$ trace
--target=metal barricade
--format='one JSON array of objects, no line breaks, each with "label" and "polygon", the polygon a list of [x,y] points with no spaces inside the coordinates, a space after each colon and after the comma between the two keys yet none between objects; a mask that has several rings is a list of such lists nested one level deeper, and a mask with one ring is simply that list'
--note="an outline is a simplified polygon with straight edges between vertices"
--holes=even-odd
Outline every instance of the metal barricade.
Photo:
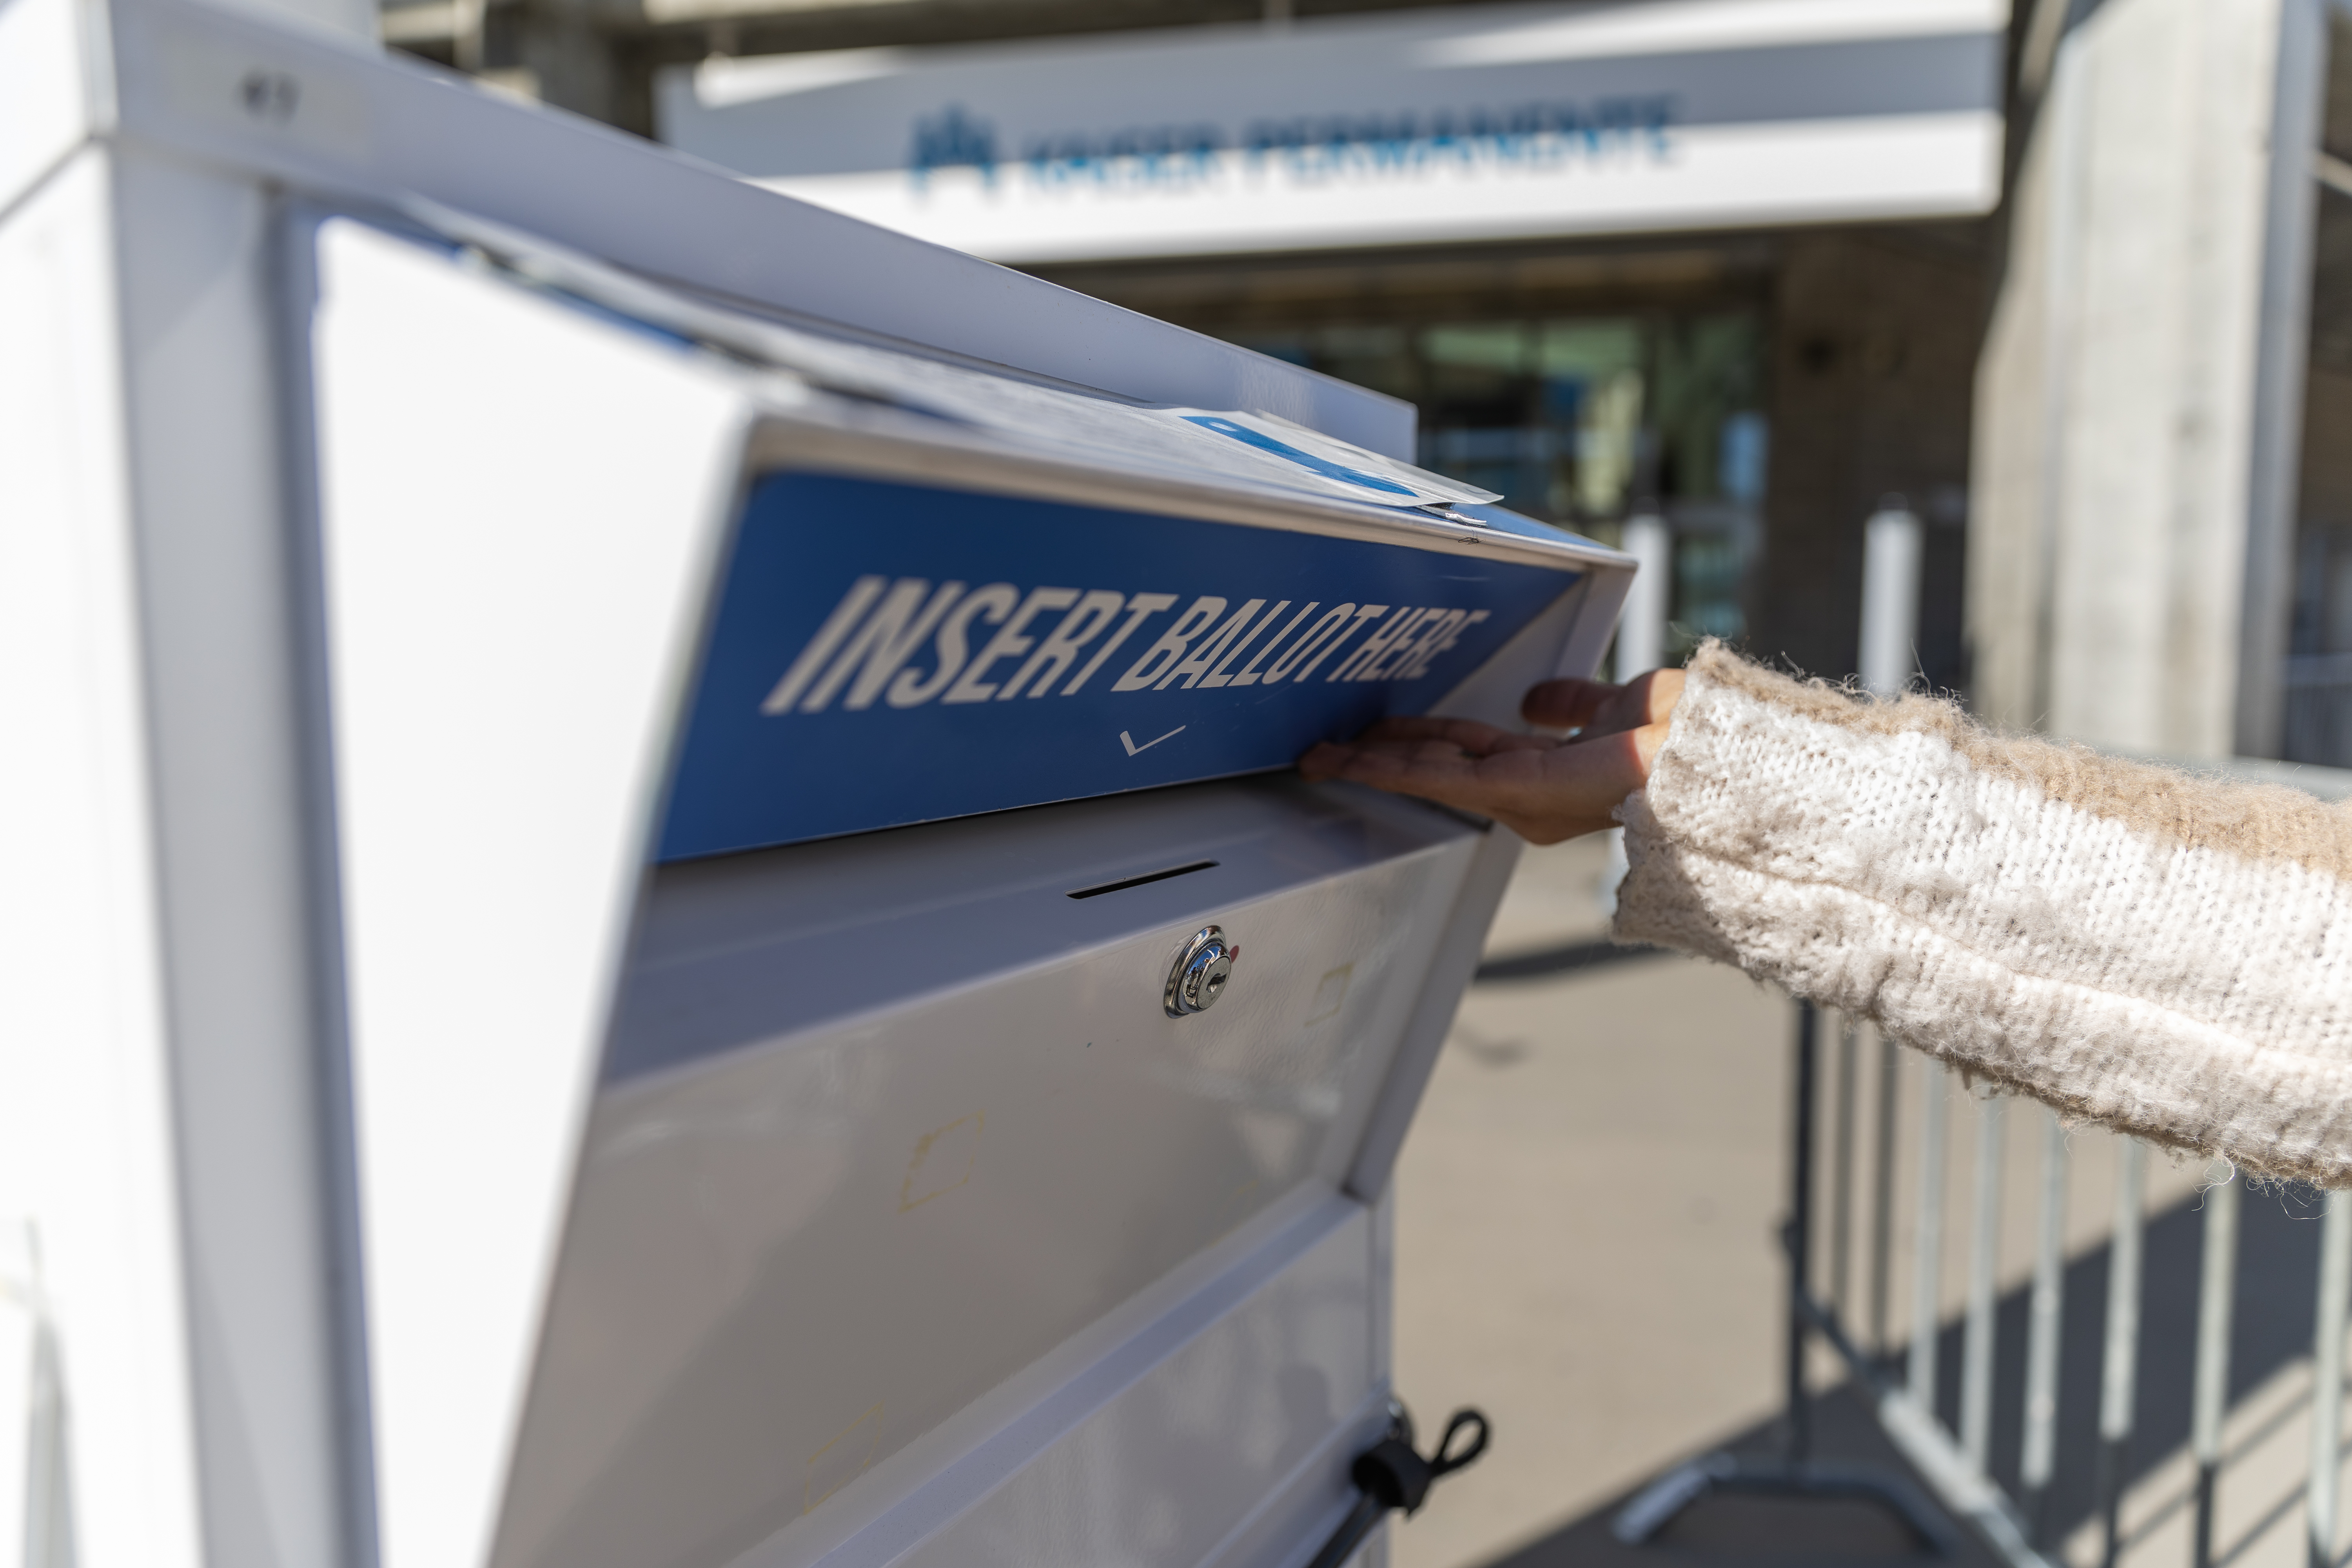
[{"label": "metal barricade", "polygon": [[[2067,1212],[2077,1149],[2056,1114],[2030,1103],[1969,1090],[1949,1068],[1883,1042],[1868,1052],[1864,1031],[1847,1021],[1837,1031],[1822,1150],[1801,1139],[1794,1157],[1828,1172],[1811,1215],[1829,1231],[1828,1279],[1799,1278],[1793,1312],[1836,1355],[1888,1436],[1942,1504],[2013,1568],[2048,1568],[2095,1555],[2102,1568],[2160,1564],[2153,1532],[2188,1512],[2187,1568],[2231,1568],[2259,1545],[2273,1558],[2298,1502],[2305,1518],[2302,1555],[2310,1568],[2343,1568],[2348,1558],[2339,1531],[2347,1315],[2352,1315],[2352,1202],[2258,1188],[2256,1199],[2304,1205],[2320,1215],[2311,1347],[2312,1393],[2225,1443],[2225,1428],[2249,1395],[2231,1392],[2231,1330],[2244,1275],[2240,1243],[2245,1179],[2217,1162],[2190,1198],[2200,1253],[2193,1279],[2148,1275],[2148,1148],[2138,1141],[2114,1137],[2114,1212],[2105,1238],[2106,1289],[2097,1332],[2092,1543],[2078,1524],[2072,1552],[2063,1552],[2050,1496],[2060,1465],[2064,1361],[2083,1349],[2066,1342]],[[2000,1389],[2002,1227],[2008,1135],[2030,1129],[2039,1145],[2030,1270],[2010,1294],[2026,1340]],[[2307,1407],[2310,1459],[2299,1485],[2225,1539],[2218,1512],[2234,1462]],[[2187,1453],[2137,1452],[2144,1378],[2148,1387],[2186,1388]],[[2187,1366],[2143,1365],[2143,1310],[2177,1321],[2193,1289],[2193,1352]],[[1939,1414],[1938,1376],[1945,1338],[1956,1329],[1959,1343],[1956,1421]],[[2016,1421],[2013,1479],[1996,1479],[1997,1414]],[[1889,1338],[1891,1281],[1908,1273],[1907,1335]],[[1966,1258],[1959,1311],[1947,1315],[1943,1264],[1955,1250]],[[2192,1471],[2185,1483],[2149,1489],[2152,1471],[2185,1458]],[[1851,1320],[1857,1271],[1866,1285],[1867,1335]],[[1875,1104],[1869,1151],[1855,1147],[1864,1096]],[[1955,1138],[1956,1106],[1973,1098],[1972,1138]],[[1903,1177],[1909,1184],[1909,1258],[1901,1259],[1901,1228]],[[1898,1111],[1906,1087],[1916,1094],[1916,1123],[1906,1131]],[[1961,1194],[1953,1171],[1963,1143],[1973,1143]],[[1810,1032],[1800,1025],[1800,1082]],[[1965,1237],[1946,1232],[1955,1215],[1965,1215]]]},{"label": "metal barricade", "polygon": [[[2057,1568],[2053,1494],[2061,1471],[2066,1338],[2067,1209],[2074,1153],[2068,1131],[2049,1110],[1979,1096],[1970,1164],[1956,1421],[1938,1415],[1952,1136],[1952,1103],[1965,1092],[1948,1069],[1880,1040],[1871,1085],[1864,1085],[1863,1032],[1849,1019],[1837,1029],[1833,1072],[1817,1084],[1821,1016],[1798,1004],[1790,1191],[1795,1207],[1783,1237],[1790,1260],[1789,1438],[1783,1473],[1810,1465],[1804,1342],[1817,1339],[1833,1351],[1886,1434],[1944,1506],[2014,1568]],[[2118,1568],[2157,1525],[2190,1510],[2187,1556],[2191,1568],[2232,1568],[2303,1504],[2306,1568],[2347,1568],[2338,1531],[2347,1321],[2352,1300],[2352,1194],[2328,1194],[2322,1211],[2311,1336],[2312,1396],[2260,1416],[2232,1449],[2224,1439],[2233,1408],[2231,1358],[2242,1266],[2242,1178],[2221,1166],[2201,1191],[2192,1351],[2185,1378],[2190,1480],[2127,1529],[2139,1414],[2148,1217],[2147,1146],[2116,1138],[2114,1208],[2106,1237],[2105,1304],[2096,1336],[2095,1447],[2092,1487],[2099,1568]],[[2352,800],[2352,653],[2288,660],[2284,752],[2294,763],[2250,759],[2175,763],[2249,782],[2287,784],[2328,800]],[[1922,523],[1901,496],[1888,495],[1867,523],[1859,677],[1865,689],[1891,695],[1914,680]],[[2014,1408],[2018,1446],[2012,1484],[1997,1479],[2003,1172],[2011,1122],[2020,1120],[2041,1133],[2032,1255],[2022,1303],[2025,1342]],[[2224,1541],[2219,1508],[2233,1461],[2272,1437],[2307,1405],[2309,1458],[2300,1486]],[[1715,1455],[1678,1468],[1636,1494],[1616,1521],[1620,1540],[1644,1540],[1703,1491],[1742,1469],[1731,1455]],[[1913,1175],[1907,1339],[1893,1339],[1902,1172]],[[1866,1339],[1853,1321],[1853,1237],[1865,1231]],[[1829,1093],[1827,1183],[1814,1183],[1817,1094]],[[1875,1088],[1867,1176],[1855,1144],[1864,1087]],[[1827,1289],[1812,1277],[1808,1239],[1816,1222],[1827,1226]],[[1902,1134],[1899,1089],[1915,1074],[1919,1090],[1916,1138]],[[1876,1472],[1866,1489],[1886,1500],[1902,1492]],[[2150,1568],[2160,1559],[2142,1552],[2129,1568]]]}]

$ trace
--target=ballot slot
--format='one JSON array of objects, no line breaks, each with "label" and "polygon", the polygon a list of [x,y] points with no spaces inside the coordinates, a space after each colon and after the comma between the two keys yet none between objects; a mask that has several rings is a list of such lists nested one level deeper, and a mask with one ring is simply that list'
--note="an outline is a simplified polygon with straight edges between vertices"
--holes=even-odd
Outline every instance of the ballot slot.
[{"label": "ballot slot", "polygon": [[1216,868],[1220,862],[1213,860],[1200,860],[1069,891],[1066,896],[1073,900],[1086,900],[1129,889]]},{"label": "ballot slot", "polygon": [[[786,1527],[1157,1279],[1307,1194],[1337,1191],[1479,835],[1449,816],[1375,792],[1288,778],[1209,783],[657,868],[641,912],[601,1092],[592,1113],[508,1502],[501,1564],[684,1563],[717,1531],[745,1546]],[[1162,1006],[1171,964],[1197,931],[1214,924],[1242,949],[1219,1005],[1179,1019]]]}]

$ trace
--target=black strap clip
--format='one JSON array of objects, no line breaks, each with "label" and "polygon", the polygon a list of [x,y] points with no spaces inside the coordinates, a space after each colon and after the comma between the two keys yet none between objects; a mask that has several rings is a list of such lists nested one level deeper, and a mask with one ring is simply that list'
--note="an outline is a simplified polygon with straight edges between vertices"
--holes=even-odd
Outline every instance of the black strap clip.
[{"label": "black strap clip", "polygon": [[[1401,1510],[1409,1517],[1422,1507],[1434,1481],[1477,1460],[1487,1446],[1490,1433],[1486,1416],[1473,1407],[1454,1412],[1434,1450],[1425,1458],[1416,1450],[1412,1420],[1402,1404],[1391,1403],[1391,1422],[1386,1436],[1354,1459],[1349,1475],[1362,1496],[1311,1563],[1310,1568],[1340,1568],[1375,1525],[1391,1510]],[[1468,1442],[1457,1445],[1457,1436],[1469,1432]]]}]

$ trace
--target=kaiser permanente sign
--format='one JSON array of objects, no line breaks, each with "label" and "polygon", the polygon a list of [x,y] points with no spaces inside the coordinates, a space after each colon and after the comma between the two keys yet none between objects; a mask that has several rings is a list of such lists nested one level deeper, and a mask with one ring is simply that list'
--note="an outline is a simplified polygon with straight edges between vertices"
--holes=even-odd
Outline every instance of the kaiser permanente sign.
[{"label": "kaiser permanente sign", "polygon": [[1630,0],[1615,4],[1454,8],[1260,26],[1192,28],[1043,43],[717,59],[667,73],[656,90],[663,140],[802,198],[993,259],[1030,262],[1966,215],[1988,211],[1999,194],[2000,63],[2008,0]]}]

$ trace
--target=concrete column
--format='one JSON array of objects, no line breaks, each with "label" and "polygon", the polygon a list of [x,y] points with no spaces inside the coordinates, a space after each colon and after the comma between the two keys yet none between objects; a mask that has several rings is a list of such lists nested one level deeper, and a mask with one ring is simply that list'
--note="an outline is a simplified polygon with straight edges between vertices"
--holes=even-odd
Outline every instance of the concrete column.
[{"label": "concrete column", "polygon": [[2027,58],[2028,141],[2012,191],[2008,265],[1979,369],[1969,593],[1976,703],[1993,721],[2107,745],[2187,757],[2217,757],[2275,745],[2276,659],[2284,654],[2294,415],[2303,347],[2300,295],[2308,279],[2308,179],[2294,174],[2315,136],[2320,0],[2106,0],[2059,40],[2037,103]]}]

